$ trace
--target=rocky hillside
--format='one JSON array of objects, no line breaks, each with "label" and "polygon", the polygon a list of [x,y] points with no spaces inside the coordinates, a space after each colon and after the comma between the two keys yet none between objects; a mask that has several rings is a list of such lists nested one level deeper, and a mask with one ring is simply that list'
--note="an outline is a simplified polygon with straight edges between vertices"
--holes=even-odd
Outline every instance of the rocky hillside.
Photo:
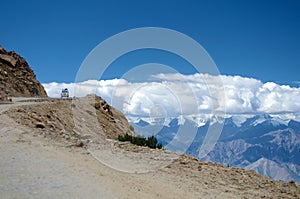
[{"label": "rocky hillside", "polygon": [[41,97],[47,96],[47,94],[43,87],[37,79],[33,71],[29,66],[25,59],[13,51],[8,52],[0,45],[0,101],[6,100],[10,97],[24,97],[43,96]]},{"label": "rocky hillside", "polygon": [[24,101],[30,104],[12,108],[6,113],[18,123],[34,129],[36,133],[54,139],[58,141],[62,141],[68,144],[81,146],[85,145],[92,140],[95,142],[100,139],[105,139],[107,138],[116,139],[119,134],[126,134],[124,133],[134,134],[133,128],[128,122],[124,115],[121,112],[107,104],[107,102],[100,97],[95,95],[89,95],[83,98],[57,99],[47,98]]}]

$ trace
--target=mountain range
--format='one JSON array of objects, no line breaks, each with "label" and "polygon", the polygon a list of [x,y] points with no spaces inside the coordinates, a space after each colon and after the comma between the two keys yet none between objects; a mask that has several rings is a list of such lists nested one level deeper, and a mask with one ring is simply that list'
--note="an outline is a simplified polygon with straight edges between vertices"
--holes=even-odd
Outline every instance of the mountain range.
[{"label": "mountain range", "polygon": [[[172,151],[185,153],[193,156],[203,161],[220,163],[232,167],[239,167],[255,171],[263,175],[276,180],[293,181],[300,183],[300,122],[295,120],[285,120],[265,114],[246,117],[242,117],[234,116],[217,120],[216,117],[204,119],[196,119],[192,117],[165,118],[157,118],[149,120],[143,118],[131,122],[135,129],[136,133],[144,136],[155,135],[164,147]],[[214,129],[218,129],[222,125],[220,133],[215,135],[217,143],[213,143],[213,147],[205,153],[201,153],[201,148],[212,139],[205,139],[209,133],[214,133]]]}]

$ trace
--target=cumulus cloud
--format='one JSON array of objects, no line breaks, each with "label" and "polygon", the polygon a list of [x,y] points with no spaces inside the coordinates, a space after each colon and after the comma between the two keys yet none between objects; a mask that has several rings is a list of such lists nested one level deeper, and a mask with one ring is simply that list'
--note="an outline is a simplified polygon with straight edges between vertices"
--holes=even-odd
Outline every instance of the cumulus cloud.
[{"label": "cumulus cloud", "polygon": [[124,79],[100,80],[101,81],[93,80],[77,83],[57,83],[55,82],[43,84],[47,92],[50,97],[60,97],[61,88],[69,88],[71,96],[81,97],[91,93],[95,93],[101,96],[112,105],[123,111],[126,115],[134,117],[158,117],[163,115],[167,117],[174,117],[182,115],[212,114],[225,112],[232,115],[239,114],[259,114],[263,113],[274,114],[290,115],[294,117],[300,113],[300,88],[293,88],[289,86],[279,85],[272,82],[263,83],[256,79],[237,76],[228,76],[224,75],[216,76],[205,74],[181,75],[183,74],[178,74],[160,74],[153,76],[153,81],[149,82],[130,82]]}]

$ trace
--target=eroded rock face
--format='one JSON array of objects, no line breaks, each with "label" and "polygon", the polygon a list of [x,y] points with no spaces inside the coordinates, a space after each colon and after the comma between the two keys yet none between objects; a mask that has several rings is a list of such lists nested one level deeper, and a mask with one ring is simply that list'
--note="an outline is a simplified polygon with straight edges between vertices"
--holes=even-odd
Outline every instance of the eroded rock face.
[{"label": "eroded rock face", "polygon": [[132,135],[134,135],[134,129],[128,122],[124,114],[108,104],[105,100],[98,96],[92,94],[82,98],[56,99],[52,98],[30,99],[25,101],[33,104],[24,105],[11,108],[8,111],[4,112],[17,123],[28,127],[38,134],[58,140],[61,140],[71,142],[67,144],[83,145],[82,144],[86,145],[90,141],[96,142],[97,140],[106,138],[117,139],[118,135],[125,135],[125,133]]},{"label": "eroded rock face", "polygon": [[8,52],[0,45],[0,101],[4,101],[10,97],[38,97],[36,96],[45,97],[48,95],[47,94],[44,88],[41,84],[37,79],[33,71],[29,66],[25,59],[13,51]]}]

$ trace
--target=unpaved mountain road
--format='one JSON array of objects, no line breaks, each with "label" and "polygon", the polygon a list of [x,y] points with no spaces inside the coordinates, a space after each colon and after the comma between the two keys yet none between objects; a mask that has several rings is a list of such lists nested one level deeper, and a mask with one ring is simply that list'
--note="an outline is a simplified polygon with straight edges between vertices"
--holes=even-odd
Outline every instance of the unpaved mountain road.
[{"label": "unpaved mountain road", "polygon": [[[85,148],[79,147],[68,147],[62,143],[36,133],[36,129],[19,124],[4,112],[12,107],[49,102],[25,102],[18,98],[11,104],[0,104],[0,199],[13,198],[108,198],[218,198],[300,198],[300,188],[293,184],[272,181],[253,172],[240,169],[231,168],[211,163],[203,163],[187,156],[181,156],[176,158],[176,154],[157,150],[149,150],[124,143],[119,143],[113,140],[100,139]],[[79,111],[77,115],[78,119],[85,119],[86,124],[81,126],[81,131],[90,132],[88,136],[93,136],[93,122],[88,113]],[[144,168],[151,170],[147,172],[135,173],[141,171],[148,171]],[[169,164],[160,164],[170,160]],[[118,171],[124,169],[128,172]]]},{"label": "unpaved mountain road", "polygon": [[23,98],[17,97],[19,98],[12,98],[12,103],[0,103],[0,114],[12,107],[18,106],[21,105],[31,104],[35,102],[23,102],[21,101],[32,99],[38,99],[36,98]]},{"label": "unpaved mountain road", "polygon": [[94,168],[89,169],[89,162],[92,165],[99,165],[82,150],[75,152],[62,147],[47,144],[47,141],[40,137],[35,137],[30,133],[30,129],[20,126],[13,121],[6,115],[1,113],[13,106],[17,106],[25,104],[31,104],[34,102],[19,102],[23,99],[17,99],[17,103],[0,105],[0,171],[0,192],[1,198],[86,198],[88,195],[91,198],[120,198],[109,189],[111,179],[103,175],[100,169]]},{"label": "unpaved mountain road", "polygon": [[[80,148],[68,148],[52,142],[41,136],[34,134],[31,129],[18,124],[5,114],[3,113],[12,107],[37,103],[38,102],[21,102],[26,98],[15,98],[13,104],[1,104],[0,109],[0,198],[101,198],[178,198],[183,198],[189,195],[189,194],[176,190],[168,185],[162,185],[155,183],[155,179],[146,179],[143,175],[120,172],[110,168],[98,162],[86,149]],[[129,166],[132,163],[128,162]]]}]

